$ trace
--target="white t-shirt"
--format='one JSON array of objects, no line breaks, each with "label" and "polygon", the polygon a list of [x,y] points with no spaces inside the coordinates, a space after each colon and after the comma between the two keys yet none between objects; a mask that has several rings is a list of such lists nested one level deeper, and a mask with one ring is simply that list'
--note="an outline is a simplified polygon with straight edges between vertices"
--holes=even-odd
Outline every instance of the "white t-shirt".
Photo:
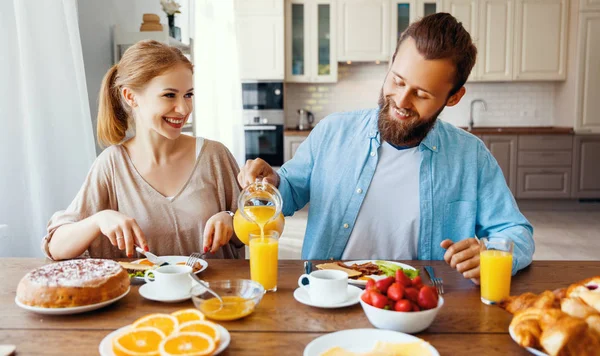
[{"label": "white t-shirt", "polygon": [[418,147],[403,149],[397,149],[385,141],[378,150],[380,155],[376,170],[366,194],[347,244],[342,256],[343,260],[379,259],[398,260],[405,260],[417,259],[420,222],[420,204],[419,185],[421,154]]}]

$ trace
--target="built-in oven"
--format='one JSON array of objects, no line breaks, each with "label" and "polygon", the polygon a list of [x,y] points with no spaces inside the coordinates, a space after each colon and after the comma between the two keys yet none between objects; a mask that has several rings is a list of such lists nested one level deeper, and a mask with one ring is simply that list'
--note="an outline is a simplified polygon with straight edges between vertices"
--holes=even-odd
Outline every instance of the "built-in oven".
[{"label": "built-in oven", "polygon": [[253,159],[260,158],[264,160],[270,165],[274,167],[280,167],[283,163],[284,158],[283,133],[284,125],[268,125],[247,125],[244,127],[245,131],[245,137],[246,159]]},{"label": "built-in oven", "polygon": [[270,81],[254,81],[242,83],[243,114],[245,137],[246,159],[253,159],[260,158],[266,161],[270,165],[277,168],[283,164],[284,150],[283,136],[284,126],[283,93],[283,83]]}]

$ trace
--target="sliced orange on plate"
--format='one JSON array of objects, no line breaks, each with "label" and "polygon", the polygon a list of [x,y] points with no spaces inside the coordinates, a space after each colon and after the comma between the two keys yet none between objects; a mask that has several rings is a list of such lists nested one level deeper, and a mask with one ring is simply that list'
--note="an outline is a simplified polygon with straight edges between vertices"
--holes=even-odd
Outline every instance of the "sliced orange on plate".
[{"label": "sliced orange on plate", "polygon": [[217,344],[219,343],[221,337],[218,326],[214,323],[207,320],[199,320],[195,321],[192,321],[184,323],[179,326],[178,332],[198,332],[203,333],[207,335]]},{"label": "sliced orange on plate", "polygon": [[216,344],[210,337],[203,333],[197,332],[177,332],[168,337],[161,342],[159,348],[161,356],[200,356],[211,355],[216,349]]},{"label": "sliced orange on plate", "polygon": [[203,313],[196,309],[191,308],[189,309],[185,309],[181,310],[171,313],[171,315],[175,317],[178,321],[180,325],[187,322],[191,321],[200,320],[205,320],[205,317]]},{"label": "sliced orange on plate", "polygon": [[122,333],[116,336],[112,341],[112,349],[116,356],[159,356],[159,347],[161,343],[165,338],[165,334],[159,329],[152,327],[142,327],[140,328],[129,328]]},{"label": "sliced orange on plate", "polygon": [[159,313],[155,313],[144,316],[137,320],[132,324],[133,328],[138,328],[150,326],[158,329],[168,336],[174,331],[178,328],[179,322],[173,315]]}]

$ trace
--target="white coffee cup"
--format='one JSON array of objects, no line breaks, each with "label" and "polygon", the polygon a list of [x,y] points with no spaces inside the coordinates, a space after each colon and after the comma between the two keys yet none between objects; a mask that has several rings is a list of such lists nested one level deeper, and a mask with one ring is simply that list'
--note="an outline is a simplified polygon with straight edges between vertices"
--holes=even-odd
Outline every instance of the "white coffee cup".
[{"label": "white coffee cup", "polygon": [[[160,290],[171,295],[175,295],[177,296],[189,294],[192,287],[192,280],[190,276],[192,269],[190,266],[182,265],[166,265],[153,270],[146,270],[144,278],[147,283],[153,283],[153,287],[160,288]],[[153,274],[154,278],[148,277],[149,273]]]},{"label": "white coffee cup", "polygon": [[[335,270],[318,270],[308,274],[301,275],[298,281],[298,285],[306,290],[312,302],[316,304],[325,305],[334,305],[344,302],[347,298],[348,280],[348,276],[346,272]],[[308,286],[303,285],[303,280],[308,279]]]}]

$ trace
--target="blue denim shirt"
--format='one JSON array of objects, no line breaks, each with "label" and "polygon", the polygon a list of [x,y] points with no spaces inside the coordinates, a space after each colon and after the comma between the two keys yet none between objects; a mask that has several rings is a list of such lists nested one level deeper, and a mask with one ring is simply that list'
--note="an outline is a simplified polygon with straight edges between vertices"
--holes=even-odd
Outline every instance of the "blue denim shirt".
[{"label": "blue denim shirt", "polygon": [[[513,274],[531,263],[534,250],[533,228],[519,210],[498,164],[481,140],[467,132],[439,119],[433,128],[419,146],[422,158],[420,169],[420,232],[417,258],[424,260],[442,260],[445,250],[439,246],[442,241],[448,238],[456,242],[473,236],[484,237],[488,236],[507,237],[514,241]],[[378,149],[381,144],[377,123],[378,109],[333,114],[322,120],[299,147],[292,159],[284,164],[278,172],[280,179],[279,188],[283,198],[283,214],[289,216],[310,202],[307,227],[302,250],[302,259],[340,259],[347,243],[378,162]],[[402,214],[402,201],[398,201],[398,214]],[[363,236],[376,242],[377,236]]]}]

